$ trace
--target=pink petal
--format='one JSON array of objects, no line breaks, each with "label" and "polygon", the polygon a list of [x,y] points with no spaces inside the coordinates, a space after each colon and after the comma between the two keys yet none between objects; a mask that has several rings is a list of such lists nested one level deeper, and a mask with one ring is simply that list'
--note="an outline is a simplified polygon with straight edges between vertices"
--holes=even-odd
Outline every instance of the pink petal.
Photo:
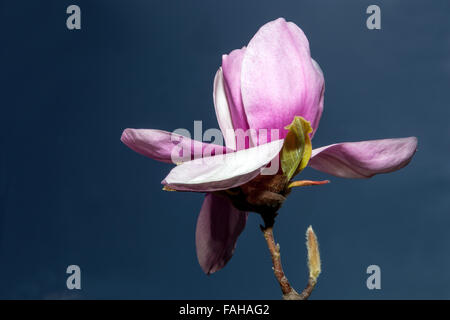
[{"label": "pink petal", "polygon": [[186,162],[173,168],[169,174],[161,183],[172,189],[181,191],[210,192],[219,190],[223,190],[239,186],[251,180],[261,173],[261,169],[274,159],[273,165],[278,165],[278,155],[283,145],[283,140],[277,140],[266,144],[255,147],[234,152]]},{"label": "pink petal", "polygon": [[281,18],[262,26],[247,46],[242,66],[241,82],[242,86],[242,97],[248,121],[250,128],[259,129],[281,129],[280,138],[284,138],[287,131],[283,128],[290,124],[295,116],[302,116],[311,123],[314,132],[318,126],[323,106],[323,97],[324,79],[319,67],[311,58],[308,40],[301,29],[292,23]]},{"label": "pink petal", "polygon": [[310,134],[312,139],[315,133],[315,132],[318,128],[320,119],[322,115],[324,106],[324,100],[325,84],[324,79],[323,72],[318,63],[313,59],[311,59],[314,67],[319,74],[321,75],[322,81],[322,87],[319,100],[318,106],[318,110],[315,122],[313,124],[312,122],[313,132]]},{"label": "pink petal", "polygon": [[242,101],[241,90],[241,67],[245,51],[245,46],[244,48],[232,51],[229,55],[223,55],[222,60],[222,66],[216,74],[214,82],[214,101],[217,118],[228,148],[235,150],[240,150],[255,145],[254,141],[254,137],[249,136],[245,139],[245,135],[249,127]]},{"label": "pink petal", "polygon": [[197,222],[196,233],[196,248],[198,260],[203,271],[207,274],[211,274],[223,268],[233,255],[238,237],[244,229],[246,222],[248,213],[235,209],[229,200],[225,197],[209,193],[205,197]]},{"label": "pink petal", "polygon": [[235,50],[228,55],[223,55],[222,60],[222,67],[226,93],[229,103],[232,121],[235,129],[241,129],[245,131],[249,129],[249,127],[242,100],[241,91],[241,70],[245,52],[245,46],[244,48]]},{"label": "pink petal", "polygon": [[417,137],[404,138],[364,141],[359,142],[339,143],[319,148],[313,150],[309,165],[315,169],[340,177],[347,178],[369,178],[376,174],[391,172],[402,168],[408,164],[416,151],[417,145]]},{"label": "pink petal", "polygon": [[213,144],[202,143],[183,136],[165,131],[150,129],[125,129],[122,134],[121,141],[131,149],[143,155],[159,161],[170,163],[187,161],[204,156],[222,154],[228,150],[225,147]]}]

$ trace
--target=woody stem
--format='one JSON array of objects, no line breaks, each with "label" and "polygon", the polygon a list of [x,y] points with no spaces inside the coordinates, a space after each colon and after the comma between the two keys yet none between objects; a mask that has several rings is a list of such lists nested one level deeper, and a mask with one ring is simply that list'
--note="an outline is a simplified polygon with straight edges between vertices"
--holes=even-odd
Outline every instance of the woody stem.
[{"label": "woody stem", "polygon": [[314,280],[310,278],[306,287],[301,294],[298,294],[295,289],[293,289],[283,271],[280,252],[280,245],[275,243],[273,232],[274,219],[276,214],[268,216],[266,215],[262,215],[265,225],[260,227],[266,240],[267,245],[271,255],[273,267],[274,274],[280,286],[283,296],[283,300],[304,300],[308,299],[314,288],[316,284]]}]

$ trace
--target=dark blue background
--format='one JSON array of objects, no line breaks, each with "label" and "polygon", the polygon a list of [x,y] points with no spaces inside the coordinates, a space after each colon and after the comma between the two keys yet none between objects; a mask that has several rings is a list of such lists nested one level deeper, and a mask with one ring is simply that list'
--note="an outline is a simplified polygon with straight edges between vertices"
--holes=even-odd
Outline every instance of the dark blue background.
[{"label": "dark blue background", "polygon": [[[417,135],[420,148],[409,166],[398,172],[365,180],[332,179],[331,185],[295,190],[282,209],[275,229],[288,278],[298,290],[306,284],[307,274],[304,232],[311,223],[319,236],[324,269],[313,299],[450,298],[450,135],[448,123],[450,116],[450,2],[444,0],[422,1],[323,1],[261,1],[163,0],[104,1],[0,1],[0,7],[0,298],[256,298],[280,299],[280,292],[271,269],[271,262],[259,228],[260,218],[252,213],[234,256],[226,268],[209,277],[203,274],[196,260],[194,238],[195,225],[203,194],[162,192],[160,183],[172,166],[153,161],[131,151],[119,141],[123,128],[193,129],[193,120],[202,120],[204,129],[217,127],[212,99],[212,81],[223,54],[246,44],[261,25],[280,16],[298,24],[310,39],[312,54],[324,70],[326,83],[325,111],[313,143],[315,147],[338,142]],[[82,7],[82,30],[70,32],[66,27],[66,7],[72,3]],[[365,27],[366,7],[378,3],[382,12],[382,30],[372,32]],[[77,263],[82,269],[82,291],[66,290],[66,266]],[[373,263],[382,267],[382,290],[369,291],[366,287],[366,268]],[[331,178],[309,168],[301,176],[307,179]]]}]

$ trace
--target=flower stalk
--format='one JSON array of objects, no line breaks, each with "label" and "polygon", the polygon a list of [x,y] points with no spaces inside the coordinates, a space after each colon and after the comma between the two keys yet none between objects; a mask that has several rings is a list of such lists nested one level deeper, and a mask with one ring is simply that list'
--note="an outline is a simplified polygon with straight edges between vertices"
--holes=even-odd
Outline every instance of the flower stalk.
[{"label": "flower stalk", "polygon": [[307,300],[310,296],[315,287],[319,275],[321,271],[320,255],[319,251],[317,238],[311,226],[308,229],[306,234],[307,238],[308,259],[309,277],[307,285],[303,291],[299,294],[290,284],[283,270],[280,251],[280,245],[276,243],[274,238],[273,229],[275,215],[269,217],[262,215],[265,223],[261,228],[269,250],[272,260],[274,274],[280,286],[283,296],[283,300]]},{"label": "flower stalk", "polygon": [[273,227],[261,227],[262,231],[267,243],[269,251],[270,251],[272,260],[274,274],[280,286],[281,290],[283,294],[283,300],[287,296],[293,295],[297,294],[290,284],[287,278],[284,273],[282,266],[280,252],[280,248],[279,244],[275,244],[273,233]]}]

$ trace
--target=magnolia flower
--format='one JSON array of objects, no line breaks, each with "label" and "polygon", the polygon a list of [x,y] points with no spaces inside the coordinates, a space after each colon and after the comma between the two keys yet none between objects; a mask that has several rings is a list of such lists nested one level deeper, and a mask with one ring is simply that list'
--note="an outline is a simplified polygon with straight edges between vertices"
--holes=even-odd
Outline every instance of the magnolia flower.
[{"label": "magnolia flower", "polygon": [[[276,198],[285,196],[284,190],[274,190],[273,186],[286,184],[273,183],[273,179],[279,179],[280,174],[275,174],[269,184],[261,173],[262,169],[282,152],[295,119],[303,131],[302,152],[290,154],[290,158],[300,157],[293,173],[298,173],[305,165],[341,178],[369,178],[376,174],[392,172],[407,165],[416,151],[417,141],[415,137],[356,142],[338,143],[308,151],[310,141],[318,127],[324,104],[324,76],[318,64],[310,56],[309,42],[301,29],[293,23],[281,18],[263,25],[246,46],[222,57],[222,66],[215,75],[213,97],[217,119],[225,140],[225,146],[203,143],[165,131],[146,129],[125,129],[120,140],[135,151],[156,160],[170,163],[180,149],[188,150],[189,154],[167,176],[162,182],[167,190],[205,192],[206,196],[198,217],[196,233],[196,249],[199,262],[205,273],[210,274],[222,268],[232,256],[238,237],[245,227],[248,213],[254,207],[248,206],[255,191],[265,187],[271,188],[269,194]],[[267,129],[269,133],[264,137],[251,135],[245,144],[239,144],[235,136],[228,133],[239,129],[260,131]],[[243,193],[243,205],[232,196],[237,192]],[[279,137],[272,138],[271,131],[277,132]],[[209,157],[205,162],[205,149]],[[287,180],[291,180],[291,173]]]}]

